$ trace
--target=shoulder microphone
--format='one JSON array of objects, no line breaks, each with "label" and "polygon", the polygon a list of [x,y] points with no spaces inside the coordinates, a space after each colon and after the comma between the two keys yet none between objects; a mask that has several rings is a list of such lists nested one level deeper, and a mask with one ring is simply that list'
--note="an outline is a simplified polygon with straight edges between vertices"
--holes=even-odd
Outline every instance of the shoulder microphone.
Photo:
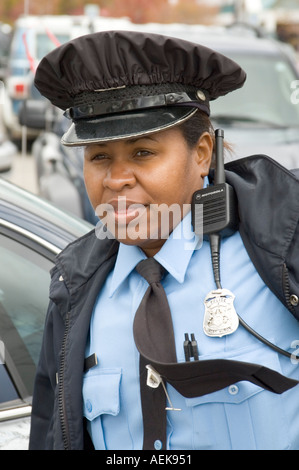
[{"label": "shoulder microphone", "polygon": [[210,234],[217,233],[222,237],[226,237],[231,235],[238,229],[238,215],[236,198],[234,190],[230,185],[225,182],[224,161],[223,149],[224,131],[218,128],[215,132],[215,139],[216,163],[214,184],[194,192],[192,200],[192,222],[194,233],[199,235],[203,235],[204,239],[208,239]]}]

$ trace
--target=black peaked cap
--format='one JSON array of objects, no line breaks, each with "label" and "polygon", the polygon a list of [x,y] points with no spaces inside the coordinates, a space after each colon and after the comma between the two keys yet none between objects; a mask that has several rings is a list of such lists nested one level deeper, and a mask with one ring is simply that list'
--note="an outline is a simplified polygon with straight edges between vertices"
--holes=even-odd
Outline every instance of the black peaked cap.
[{"label": "black peaked cap", "polygon": [[[80,122],[77,133],[70,135],[66,141],[89,141],[105,140],[105,119],[108,118],[108,127],[113,130],[107,132],[107,138],[121,138],[127,136],[128,130],[121,131],[124,114],[137,117],[141,109],[142,119],[147,112],[152,116],[147,124],[143,119],[145,132],[154,131],[160,110],[163,115],[167,106],[167,114],[161,120],[161,128],[167,127],[190,116],[197,107],[209,115],[209,102],[242,86],[246,78],[246,73],[235,62],[221,54],[201,45],[180,39],[146,32],[120,31],[104,31],[79,37],[68,42],[55,49],[42,59],[36,71],[35,84],[39,91],[56,106],[64,110],[68,110],[67,115],[76,123]],[[87,127],[87,122],[103,125],[100,133]],[[143,130],[135,129],[137,136]],[[117,125],[118,116],[123,117]]]}]

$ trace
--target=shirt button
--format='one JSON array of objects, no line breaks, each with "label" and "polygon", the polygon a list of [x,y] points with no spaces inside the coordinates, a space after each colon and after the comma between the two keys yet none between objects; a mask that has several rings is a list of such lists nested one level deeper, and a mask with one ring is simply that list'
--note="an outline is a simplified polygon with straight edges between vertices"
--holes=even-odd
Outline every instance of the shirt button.
[{"label": "shirt button", "polygon": [[92,411],[92,404],[90,400],[87,400],[86,403],[86,408],[89,413]]},{"label": "shirt button", "polygon": [[154,448],[157,450],[161,450],[162,448],[162,441],[160,440],[156,440],[154,443]]},{"label": "shirt button", "polygon": [[239,390],[238,386],[234,385],[230,385],[228,389],[229,393],[232,395],[236,395],[239,391]]}]

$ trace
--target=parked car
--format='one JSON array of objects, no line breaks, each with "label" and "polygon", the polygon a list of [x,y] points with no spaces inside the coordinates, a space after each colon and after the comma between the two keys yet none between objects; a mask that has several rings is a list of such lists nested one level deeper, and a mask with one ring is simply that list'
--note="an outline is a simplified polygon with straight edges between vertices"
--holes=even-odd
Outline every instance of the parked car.
[{"label": "parked car", "polygon": [[[211,114],[215,127],[222,127],[225,131],[226,139],[233,144],[233,159],[255,154],[264,154],[268,155],[289,169],[299,168],[299,105],[294,104],[292,97],[294,86],[298,87],[299,76],[295,57],[289,46],[274,40],[253,37],[251,38],[238,38],[235,42],[231,39],[221,41],[221,45],[214,45],[218,50],[228,55],[243,67],[247,74],[247,80],[243,88],[217,100],[211,105]],[[213,47],[212,42],[208,43]]]},{"label": "parked car", "polygon": [[61,211],[38,197],[0,178],[0,294],[0,450],[9,449],[28,449],[28,443],[33,383],[41,345],[45,316],[47,309],[50,278],[49,270],[53,267],[54,258],[65,246],[76,238],[88,232],[93,227],[86,222]]},{"label": "parked car", "polygon": [[[38,91],[33,84],[33,77],[37,66],[42,57],[60,44],[80,34],[80,25],[75,24],[71,17],[65,16],[48,16],[27,16],[21,17],[15,22],[10,49],[8,56],[6,73],[4,78],[5,88],[2,118],[5,127],[11,139],[20,139],[22,135],[22,130],[18,121],[18,115],[20,107],[24,100],[29,98],[37,100],[43,99]],[[38,134],[38,130],[27,128],[27,138],[35,138]],[[87,28],[81,32],[87,32]]]},{"label": "parked car", "polygon": [[192,32],[182,35],[187,39],[195,40],[204,45],[225,54],[241,65],[247,74],[247,79],[243,88],[218,99],[211,103],[211,117],[215,128],[222,127],[225,132],[225,138],[233,145],[233,152],[230,158],[234,159],[256,154],[265,154],[271,157],[289,169],[299,168],[299,105],[291,97],[299,86],[299,76],[295,52],[290,46],[274,39],[257,35],[255,30],[251,30],[247,28],[226,28],[212,34],[208,32],[196,35]]}]

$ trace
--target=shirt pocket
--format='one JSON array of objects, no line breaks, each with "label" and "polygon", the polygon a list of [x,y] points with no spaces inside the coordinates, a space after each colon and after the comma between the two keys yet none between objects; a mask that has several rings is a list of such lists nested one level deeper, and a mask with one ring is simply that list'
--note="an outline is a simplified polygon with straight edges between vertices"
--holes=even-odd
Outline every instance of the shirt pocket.
[{"label": "shirt pocket", "polygon": [[120,411],[120,393],[121,369],[102,369],[97,371],[91,371],[86,373],[83,379],[83,415],[88,421],[88,430],[91,436],[94,445],[96,449],[105,450],[105,440],[102,423],[101,416],[106,415],[117,416]]},{"label": "shirt pocket", "polygon": [[121,369],[107,369],[91,374],[87,373],[83,381],[83,414],[90,422],[102,414],[109,414],[115,416],[119,413],[120,407],[120,391]]},{"label": "shirt pocket", "polygon": [[[241,450],[281,450],[289,448],[288,432],[283,403],[284,399],[283,395],[272,393],[248,381],[241,381],[215,392],[204,396],[186,399],[186,406],[191,410],[194,433],[194,449]],[[262,346],[255,346],[235,351],[233,357],[225,357],[231,359],[255,363],[261,363],[265,366],[281,373],[278,353]]]}]

